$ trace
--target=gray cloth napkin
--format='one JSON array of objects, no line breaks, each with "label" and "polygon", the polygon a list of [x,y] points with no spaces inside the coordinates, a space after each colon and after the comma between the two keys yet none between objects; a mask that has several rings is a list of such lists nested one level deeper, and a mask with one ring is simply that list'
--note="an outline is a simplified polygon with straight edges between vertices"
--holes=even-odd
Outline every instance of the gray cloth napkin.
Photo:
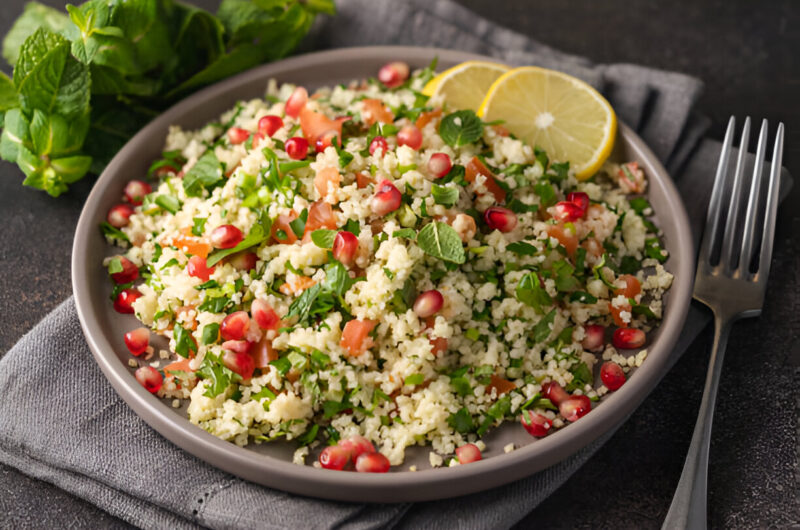
[{"label": "gray cloth napkin", "polygon": [[[502,528],[514,525],[570,477],[613,433],[607,435],[561,463],[526,479],[487,492],[449,500],[414,504],[370,505],[342,503],[302,497],[259,486],[224,473],[177,448],[140,420],[117,395],[95,364],[82,335],[72,299],[67,300],[31,331],[0,360],[0,460],[34,477],[52,483],[133,524],[144,527],[190,528],[200,525],[216,528],[369,528],[381,527],[472,528]],[[335,21],[320,21],[305,44],[306,50],[370,44],[415,44],[475,51],[515,65],[534,64],[566,71],[593,84],[607,96],[623,121],[635,128],[675,176],[691,217],[694,234],[698,240],[720,144],[702,138],[709,122],[691,111],[702,89],[702,82],[692,77],[628,64],[594,65],[586,59],[564,54],[524,36],[496,26],[448,0],[397,2],[382,0],[338,0],[340,12]],[[673,356],[675,361],[709,321],[708,313],[693,307]]]}]

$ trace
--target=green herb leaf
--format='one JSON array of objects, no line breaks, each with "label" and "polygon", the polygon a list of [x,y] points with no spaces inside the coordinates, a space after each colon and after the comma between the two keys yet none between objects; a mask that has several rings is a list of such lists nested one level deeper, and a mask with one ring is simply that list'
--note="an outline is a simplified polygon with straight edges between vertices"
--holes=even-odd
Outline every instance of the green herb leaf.
[{"label": "green herb leaf", "polygon": [[424,374],[413,374],[405,377],[404,382],[405,385],[413,386],[422,384],[424,381]]},{"label": "green herb leaf", "polygon": [[472,110],[461,110],[447,115],[441,120],[439,128],[439,133],[443,141],[452,147],[460,147],[474,142],[481,138],[483,134],[483,123]]},{"label": "green herb leaf", "polygon": [[192,234],[200,238],[203,234],[205,229],[205,225],[208,219],[204,217],[194,217],[193,220]]},{"label": "green herb leaf", "polygon": [[571,392],[577,389],[583,389],[586,384],[591,384],[593,381],[593,377],[591,372],[586,363],[581,362],[571,368],[570,372],[573,376],[572,380],[565,388],[566,392]]},{"label": "green herb leaf", "polygon": [[110,260],[108,264],[108,271],[109,275],[121,272],[124,270],[121,263],[121,259],[119,257],[115,257]]},{"label": "green herb leaf", "polygon": [[176,323],[173,329],[173,337],[176,343],[175,352],[179,355],[185,358],[189,358],[189,351],[197,353],[197,347],[191,335],[191,332],[182,327],[181,325]]},{"label": "green herb leaf", "polygon": [[319,424],[313,424],[305,433],[297,438],[298,443],[300,447],[304,447],[311,444],[316,438],[318,434],[319,428]]},{"label": "green herb leaf", "polygon": [[308,209],[303,209],[299,217],[293,220],[289,224],[291,229],[297,238],[301,238],[304,234],[305,226],[308,216]]},{"label": "green herb leaf", "polygon": [[299,317],[299,321],[304,321],[308,315],[315,300],[320,294],[322,286],[318,283],[303,291],[298,297],[294,299],[290,305],[289,310],[285,318],[289,319],[295,316]]},{"label": "green herb leaf", "polygon": [[449,415],[447,422],[453,429],[462,434],[466,434],[475,431],[475,425],[472,416],[466,408],[461,408],[456,413]]},{"label": "green herb leaf", "polygon": [[543,208],[546,208],[556,203],[556,193],[553,185],[544,180],[541,180],[534,185],[534,193],[540,197],[540,201]]},{"label": "green herb leaf", "polygon": [[14,24],[7,34],[3,41],[3,56],[12,67],[17,62],[23,42],[40,27],[47,29],[54,33],[59,34],[70,24],[69,19],[62,12],[34,1],[25,3],[25,11],[15,20]]},{"label": "green herb leaf", "polygon": [[647,199],[643,197],[638,197],[630,199],[629,203],[632,209],[639,215],[643,215],[643,211],[651,206]]},{"label": "green herb leaf", "polygon": [[523,256],[530,256],[535,255],[537,251],[536,247],[530,244],[523,241],[520,241],[509,244],[506,248],[510,251],[518,255]]},{"label": "green herb leaf", "polygon": [[525,275],[520,281],[516,288],[515,293],[518,300],[534,308],[539,314],[543,313],[543,307],[552,303],[552,299],[541,283],[537,274],[532,272]]},{"label": "green herb leaf", "polygon": [[204,189],[209,190],[219,183],[223,180],[223,173],[221,164],[213,150],[208,149],[197,161],[184,176],[183,181],[183,185],[186,195],[190,197],[197,197],[201,196]]},{"label": "green herb leaf", "polygon": [[458,264],[463,264],[466,260],[466,255],[464,251],[463,244],[457,232],[451,227],[444,222],[435,221],[426,225],[422,228],[417,236],[417,243],[424,252],[433,257],[446,261]]},{"label": "green herb leaf", "polygon": [[570,298],[569,297],[570,302],[578,302],[586,304],[595,304],[598,300],[596,297],[586,292],[580,291],[575,291],[571,293]]},{"label": "green herb leaf", "polygon": [[161,194],[156,197],[155,202],[160,207],[174,215],[180,210],[181,204],[178,198],[171,195],[167,195]]},{"label": "green herb leaf", "polygon": [[204,345],[215,344],[219,338],[220,334],[220,325],[217,323],[211,323],[203,326],[202,337],[202,342]]},{"label": "green herb leaf", "polygon": [[229,255],[233,254],[260,244],[268,239],[271,235],[271,223],[269,218],[263,218],[260,222],[252,227],[250,232],[239,244],[232,248],[228,249],[218,249],[208,256],[207,261],[207,266],[211,267]]},{"label": "green herb leaf", "polygon": [[436,204],[439,204],[449,208],[455,205],[459,197],[459,193],[458,189],[454,187],[440,186],[436,184],[433,184],[432,189],[432,195]]},{"label": "green herb leaf", "polygon": [[119,242],[130,242],[128,236],[120,230],[114,227],[107,222],[103,222],[100,226],[102,234],[106,237],[117,240]]},{"label": "green herb leaf", "polygon": [[542,343],[546,341],[552,331],[551,326],[554,322],[556,310],[554,308],[535,325],[533,333],[533,338],[536,343]]},{"label": "green herb leaf", "polygon": [[661,263],[665,262],[668,256],[664,252],[662,248],[658,239],[659,238],[647,238],[645,241],[645,245],[644,252],[646,256],[650,258],[655,259]]},{"label": "green herb leaf", "polygon": [[312,242],[317,246],[321,248],[328,249],[332,248],[335,239],[338,232],[334,230],[322,229],[312,231],[311,236]]}]

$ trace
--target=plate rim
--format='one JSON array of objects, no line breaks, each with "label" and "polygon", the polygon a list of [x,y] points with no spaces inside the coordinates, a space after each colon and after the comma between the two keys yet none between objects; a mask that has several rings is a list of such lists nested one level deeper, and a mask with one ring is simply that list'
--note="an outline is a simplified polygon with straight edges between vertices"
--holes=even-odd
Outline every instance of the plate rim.
[{"label": "plate rim", "polygon": [[691,287],[694,274],[694,251],[687,213],[672,179],[653,152],[636,133],[619,121],[619,132],[656,170],[655,177],[663,188],[677,236],[670,246],[670,254],[683,256],[669,268],[674,277],[670,298],[656,343],[658,355],[653,355],[648,347],[648,358],[624,387],[604,400],[604,404],[578,422],[514,451],[464,466],[396,472],[387,474],[336,473],[306,465],[302,466],[251,451],[215,437],[185,418],[181,421],[166,405],[135,382],[126,366],[116,356],[110,343],[104,336],[88,293],[92,270],[82,258],[96,236],[102,191],[120,177],[124,161],[136,153],[143,139],[169,125],[203,103],[249,83],[282,76],[282,72],[345,61],[387,61],[399,58],[433,59],[459,62],[472,59],[496,60],[483,55],[447,49],[406,46],[365,46],[308,53],[257,67],[205,88],[178,102],[145,126],[118,152],[97,180],[84,204],[75,232],[72,250],[72,286],[81,327],[95,360],[115,390],[140,418],[177,446],[213,466],[253,482],[294,493],[335,500],[369,502],[404,502],[442,499],[485,490],[520,479],[559,463],[620,425],[653,390],[669,368],[670,356],[684,322],[691,298]]}]

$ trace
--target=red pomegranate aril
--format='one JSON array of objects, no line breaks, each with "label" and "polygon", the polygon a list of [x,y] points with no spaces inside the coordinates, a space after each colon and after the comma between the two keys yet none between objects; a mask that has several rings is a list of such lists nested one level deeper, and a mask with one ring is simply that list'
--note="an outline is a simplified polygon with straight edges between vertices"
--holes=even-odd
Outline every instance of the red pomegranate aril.
[{"label": "red pomegranate aril", "polygon": [[445,153],[435,153],[430,158],[427,165],[428,171],[436,178],[441,178],[448,174],[452,168],[452,162],[450,156]]},{"label": "red pomegranate aril", "polygon": [[250,132],[244,129],[236,127],[231,127],[227,132],[228,138],[231,144],[236,145],[244,143],[250,136]]},{"label": "red pomegranate aril", "polygon": [[566,200],[578,206],[581,210],[585,212],[588,208],[590,204],[589,198],[587,194],[583,192],[572,192],[567,195]]},{"label": "red pomegranate aril", "polygon": [[350,457],[349,451],[337,445],[332,445],[324,448],[320,454],[318,459],[321,466],[325,469],[341,470],[348,464]]},{"label": "red pomegranate aril", "polygon": [[240,229],[232,225],[222,225],[213,230],[210,235],[210,241],[215,248],[222,249],[232,248],[239,244],[243,240],[243,235]]},{"label": "red pomegranate aril", "polygon": [[339,442],[339,446],[343,449],[347,451],[353,461],[355,461],[360,456],[364,454],[369,454],[377,452],[374,445],[365,437],[356,435]]},{"label": "red pomegranate aril", "polygon": [[493,230],[498,230],[504,233],[510,232],[517,226],[517,217],[515,213],[505,207],[494,206],[487,209],[484,213],[484,219],[488,227]]},{"label": "red pomegranate aril", "polygon": [[128,225],[130,216],[135,212],[132,206],[128,204],[119,204],[112,207],[107,214],[107,222],[116,228],[121,228]]},{"label": "red pomegranate aril", "polygon": [[469,443],[457,448],[455,452],[459,463],[462,464],[466,464],[478,461],[482,459],[481,451],[475,444]]},{"label": "red pomegranate aril", "polygon": [[348,267],[354,263],[359,244],[358,238],[350,232],[346,231],[339,231],[334,240],[332,250],[333,257],[339,261],[344,265]]},{"label": "red pomegranate aril", "polygon": [[387,88],[394,88],[403,84],[408,78],[410,73],[410,69],[407,63],[398,61],[388,63],[381,67],[377,76],[379,81],[384,84]]},{"label": "red pomegranate aril", "polygon": [[552,425],[552,421],[548,418],[540,414],[529,411],[522,411],[520,422],[525,429],[531,436],[538,437],[543,437],[547,435]]},{"label": "red pomegranate aril", "polygon": [[542,385],[542,392],[543,396],[557,406],[570,397],[560,384],[554,381],[550,381]]},{"label": "red pomegranate aril", "polygon": [[355,459],[355,468],[357,472],[376,473],[384,473],[388,472],[391,466],[389,461],[383,454],[375,452],[362,454]]},{"label": "red pomegranate aril", "polygon": [[126,284],[135,281],[139,275],[139,271],[135,264],[127,258],[123,256],[117,257],[122,267],[122,271],[111,274],[111,277],[116,284]]},{"label": "red pomegranate aril", "polygon": [[443,295],[437,290],[433,289],[424,292],[418,295],[413,305],[413,310],[416,315],[421,318],[427,318],[435,314],[440,311],[444,303]]},{"label": "red pomegranate aril", "polygon": [[142,204],[144,197],[153,191],[151,185],[141,180],[130,180],[124,189],[124,195],[126,200],[133,205],[138,205]]},{"label": "red pomegranate aril", "polygon": [[163,377],[156,369],[150,366],[142,366],[136,370],[134,374],[136,379],[145,389],[154,394],[160,389],[163,383]]},{"label": "red pomegranate aril", "polygon": [[194,255],[189,260],[187,264],[186,272],[191,276],[198,278],[204,282],[208,281],[215,269],[214,267],[208,268],[206,258],[198,255]]},{"label": "red pomegranate aril", "polygon": [[381,136],[377,136],[369,143],[369,151],[370,155],[374,155],[379,148],[381,151],[381,155],[385,155],[388,151],[388,144],[385,138]]},{"label": "red pomegranate aril", "polygon": [[573,395],[559,404],[559,412],[567,421],[574,422],[591,411],[591,401],[586,395]]},{"label": "red pomegranate aril", "polygon": [[232,265],[236,269],[242,271],[249,271],[255,268],[258,258],[255,252],[242,251],[235,254],[228,258],[228,263]]},{"label": "red pomegranate aril", "polygon": [[247,353],[249,354],[255,344],[244,340],[228,340],[222,343],[222,348],[225,350],[237,353]]},{"label": "red pomegranate aril", "polygon": [[278,130],[284,126],[284,121],[278,116],[272,115],[268,115],[261,118],[258,123],[258,129],[260,133],[267,137],[272,137]]},{"label": "red pomegranate aril", "polygon": [[642,347],[646,341],[646,336],[643,330],[632,328],[619,328],[614,331],[612,338],[612,342],[615,347],[619,349],[634,349]]},{"label": "red pomegranate aril", "polygon": [[582,210],[576,203],[565,201],[560,201],[553,208],[553,216],[556,220],[564,222],[572,222],[578,220],[585,214],[585,210]]},{"label": "red pomegranate aril", "polygon": [[232,371],[238,374],[245,380],[247,380],[251,378],[255,369],[255,364],[253,358],[248,353],[238,352],[227,350],[222,356],[222,361],[225,366]]},{"label": "red pomegranate aril", "polygon": [[125,332],[124,339],[126,346],[132,355],[138,356],[145,352],[149,344],[150,330],[145,327],[141,327],[126,333]]},{"label": "red pomegranate aril", "polygon": [[621,387],[626,381],[626,376],[619,364],[611,361],[607,361],[601,366],[600,375],[603,384],[611,391],[615,391]]},{"label": "red pomegranate aril", "polygon": [[285,151],[289,157],[295,160],[301,160],[307,157],[309,147],[309,143],[305,138],[299,137],[291,137],[285,143]]},{"label": "red pomegranate aril", "polygon": [[245,335],[249,326],[250,320],[248,314],[244,311],[237,311],[226,316],[221,323],[220,329],[221,337],[225,340],[241,340]]},{"label": "red pomegranate aril", "polygon": [[381,216],[385,215],[394,211],[400,207],[402,199],[402,194],[389,180],[382,180],[379,184],[375,193],[372,199],[371,208],[374,214]]},{"label": "red pomegranate aril", "polygon": [[280,321],[280,318],[273,308],[265,301],[261,299],[254,299],[251,305],[251,312],[252,318],[261,329],[277,329]]},{"label": "red pomegranate aril", "polygon": [[266,137],[262,134],[263,133],[257,132],[253,134],[252,139],[251,145],[253,149],[257,148],[260,144],[265,138]]},{"label": "red pomegranate aril", "polygon": [[132,306],[133,302],[141,296],[141,293],[133,289],[125,289],[118,294],[114,301],[113,306],[117,312],[125,314],[132,314],[135,312]]},{"label": "red pomegranate aril", "polygon": [[417,151],[421,147],[423,139],[420,129],[413,125],[408,125],[401,128],[397,134],[397,142],[399,146],[405,145]]},{"label": "red pomegranate aril", "polygon": [[303,87],[298,86],[289,97],[285,105],[285,114],[296,119],[305,106],[308,100],[308,91]]},{"label": "red pomegranate aril", "polygon": [[603,348],[605,343],[604,339],[605,333],[605,327],[597,324],[589,324],[584,327],[584,332],[585,336],[581,344],[584,349],[588,351],[595,352],[599,351]]},{"label": "red pomegranate aril", "polygon": [[339,133],[335,130],[328,130],[320,135],[315,141],[315,151],[318,153],[322,153],[329,147],[333,146],[334,139],[336,139],[337,144],[341,145],[341,141],[338,137]]}]

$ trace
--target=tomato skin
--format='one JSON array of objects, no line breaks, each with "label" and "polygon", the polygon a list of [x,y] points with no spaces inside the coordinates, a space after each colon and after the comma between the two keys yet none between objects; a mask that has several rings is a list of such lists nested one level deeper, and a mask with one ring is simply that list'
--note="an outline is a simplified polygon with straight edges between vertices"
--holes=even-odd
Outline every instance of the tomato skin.
[{"label": "tomato skin", "polygon": [[319,197],[326,197],[331,189],[336,190],[340,188],[341,177],[340,173],[334,168],[330,167],[326,167],[317,172],[314,179],[314,185]]},{"label": "tomato skin", "polygon": [[633,298],[641,293],[641,284],[635,276],[628,274],[619,275],[619,279],[624,281],[626,285],[624,288],[619,288],[614,291],[614,295],[622,295],[628,298]]},{"label": "tomato skin", "polygon": [[442,113],[442,109],[436,109],[432,111],[425,111],[420,114],[415,123],[417,128],[422,129],[430,122],[436,120],[441,117]]},{"label": "tomato skin", "polygon": [[569,256],[574,256],[575,253],[578,247],[578,238],[574,231],[566,227],[563,223],[560,223],[555,225],[548,225],[546,230],[549,236],[558,240],[561,245],[565,247]]},{"label": "tomato skin", "polygon": [[381,100],[377,99],[364,99],[362,102],[362,119],[367,126],[370,126],[376,122],[385,123],[392,123],[394,120],[394,114],[385,106]]},{"label": "tomato skin", "polygon": [[337,221],[331,205],[324,201],[320,200],[311,204],[308,211],[308,216],[305,227],[303,237],[303,242],[306,243],[310,241],[311,233],[315,230],[323,228],[333,230],[337,229]]},{"label": "tomato skin", "polygon": [[[290,223],[297,218],[297,213],[292,210],[289,215],[281,214],[276,218],[272,225],[271,232],[273,241],[276,243],[285,244],[292,244],[296,242],[298,238],[297,237],[291,228]],[[283,234],[278,234],[279,231],[283,231]]]},{"label": "tomato skin", "polygon": [[477,157],[473,157],[465,168],[465,180],[471,183],[476,180],[477,175],[483,175],[486,179],[484,185],[488,191],[494,196],[497,203],[504,203],[506,196],[506,192],[498,184],[494,175]]},{"label": "tomato skin", "polygon": [[486,390],[487,394],[491,393],[492,389],[495,389],[498,397],[513,390],[517,387],[513,382],[492,374],[491,376],[489,385],[487,385]]},{"label": "tomato skin", "polygon": [[356,319],[347,322],[342,332],[340,344],[347,352],[351,356],[356,357],[361,355],[371,348],[374,342],[368,335],[377,325],[377,321]]}]

